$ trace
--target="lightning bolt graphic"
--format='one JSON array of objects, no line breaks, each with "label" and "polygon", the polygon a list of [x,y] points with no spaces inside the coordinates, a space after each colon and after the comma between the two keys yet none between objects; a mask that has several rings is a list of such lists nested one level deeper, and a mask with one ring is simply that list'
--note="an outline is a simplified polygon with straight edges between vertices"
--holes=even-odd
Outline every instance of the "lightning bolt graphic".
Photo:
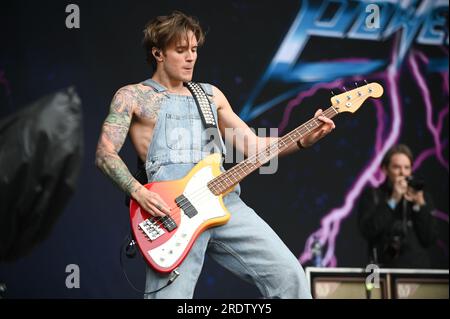
[{"label": "lightning bolt graphic", "polygon": [[[382,159],[387,150],[399,141],[402,125],[402,105],[400,97],[398,83],[399,75],[397,57],[395,53],[397,49],[393,48],[391,62],[385,72],[373,76],[387,85],[389,94],[391,119],[390,127],[385,139],[383,137],[385,130],[384,117],[385,113],[382,103],[378,100],[373,100],[376,110],[377,125],[375,143],[375,154],[366,167],[364,167],[354,183],[347,192],[343,205],[333,209],[322,218],[320,223],[321,227],[310,235],[306,241],[304,250],[298,259],[304,264],[312,258],[311,246],[317,238],[326,249],[323,261],[324,266],[329,266],[333,267],[337,265],[337,259],[335,255],[336,238],[339,233],[341,223],[351,212],[364,187],[369,183],[375,187],[384,181],[385,177],[379,168]],[[448,115],[449,109],[448,105],[439,112],[437,123],[433,124],[433,111],[429,92],[424,78],[420,72],[417,60],[427,64],[428,60],[423,54],[412,51],[409,55],[408,62],[411,73],[415,79],[424,101],[427,127],[433,138],[434,146],[421,152],[416,159],[413,170],[417,170],[428,157],[435,156],[441,165],[448,171],[448,162],[443,155],[443,151],[448,145],[448,140],[440,141],[444,120]],[[308,90],[301,93],[287,103],[282,119],[278,127],[280,132],[285,130],[292,112],[304,99],[313,95],[320,89],[329,89],[342,86],[344,80],[336,80],[329,83],[315,85]],[[448,97],[448,72],[443,72],[443,91]],[[435,211],[434,216],[448,223],[448,214],[440,211]],[[356,77],[351,81],[360,79]]]}]

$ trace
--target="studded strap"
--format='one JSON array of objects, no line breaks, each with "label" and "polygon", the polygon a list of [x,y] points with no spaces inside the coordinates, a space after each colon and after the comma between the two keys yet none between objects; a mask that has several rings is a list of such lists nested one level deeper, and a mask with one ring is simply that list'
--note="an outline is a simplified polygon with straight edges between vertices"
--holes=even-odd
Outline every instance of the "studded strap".
[{"label": "studded strap", "polygon": [[209,99],[208,99],[206,94],[203,89],[198,83],[194,82],[187,82],[183,84],[189,89],[195,100],[200,114],[204,125],[207,128],[216,127],[217,129],[217,124],[213,114]]}]

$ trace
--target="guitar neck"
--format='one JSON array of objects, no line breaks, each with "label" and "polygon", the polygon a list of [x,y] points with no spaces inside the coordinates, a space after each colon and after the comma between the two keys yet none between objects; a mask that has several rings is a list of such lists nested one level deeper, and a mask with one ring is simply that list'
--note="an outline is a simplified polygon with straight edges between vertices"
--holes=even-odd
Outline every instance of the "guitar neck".
[{"label": "guitar neck", "polygon": [[[220,195],[238,183],[251,173],[269,161],[280,153],[289,148],[300,139],[307,136],[323,123],[315,118],[313,118],[298,127],[277,140],[271,143],[253,156],[249,157],[243,161],[234,166],[230,169],[213,179],[208,184],[208,188],[216,195]],[[324,117],[331,118],[340,113],[332,106],[323,112]]]}]

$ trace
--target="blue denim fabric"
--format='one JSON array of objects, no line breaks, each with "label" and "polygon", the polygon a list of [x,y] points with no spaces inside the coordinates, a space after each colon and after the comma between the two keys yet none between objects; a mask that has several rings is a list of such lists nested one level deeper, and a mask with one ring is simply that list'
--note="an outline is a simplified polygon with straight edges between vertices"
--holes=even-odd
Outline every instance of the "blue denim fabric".
[{"label": "blue denim fabric", "polygon": [[[206,230],[197,239],[188,255],[179,268],[180,276],[170,285],[157,293],[145,295],[146,298],[176,298],[184,299],[193,297],[195,287],[203,265],[205,252],[221,265],[244,280],[254,284],[265,298],[312,298],[304,271],[298,260],[277,235],[257,214],[240,199],[240,186],[238,186],[223,198],[225,204],[232,216],[227,224]],[[206,141],[201,137],[204,128],[193,97],[168,93],[164,87],[151,79],[142,83],[150,86],[157,92],[165,94],[160,108],[146,162],[146,170],[149,181],[172,180],[182,178],[200,161],[212,152],[202,149]],[[165,285],[168,280],[168,275],[160,274],[147,267],[145,291],[153,291]],[[202,84],[207,94],[212,97],[212,89],[210,85]],[[215,152],[225,151],[225,146],[220,138],[221,146],[215,147]],[[214,114],[217,120],[217,106],[212,105]]]}]

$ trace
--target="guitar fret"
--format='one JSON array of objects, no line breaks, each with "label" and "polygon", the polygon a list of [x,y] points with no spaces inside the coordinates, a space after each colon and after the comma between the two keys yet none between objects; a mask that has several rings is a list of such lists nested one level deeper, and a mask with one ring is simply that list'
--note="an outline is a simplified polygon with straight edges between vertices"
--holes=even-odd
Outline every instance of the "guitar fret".
[{"label": "guitar fret", "polygon": [[251,172],[251,168],[249,166],[251,163],[247,161],[245,161],[243,165],[244,165],[245,169],[245,174],[247,175]]},{"label": "guitar fret", "polygon": [[289,135],[288,136],[294,143],[295,141],[295,139],[291,137],[293,136]]},{"label": "guitar fret", "polygon": [[[261,151],[243,161],[215,178],[208,183],[208,186],[214,193],[219,194],[225,191],[237,183],[249,174],[260,167],[272,158],[291,145],[312,132],[312,130],[320,126],[323,123],[314,117],[307,122],[296,128],[284,136],[278,139],[278,141],[270,144]],[[329,118],[330,118],[339,113],[335,107],[331,106],[321,114]]]},{"label": "guitar fret", "polygon": [[[234,172],[234,167],[230,170],[231,174],[231,180],[235,177]],[[237,178],[236,181],[238,180]]]},{"label": "guitar fret", "polygon": [[[242,167],[242,165],[237,165],[238,169],[240,169],[244,174],[245,172]],[[239,177],[241,177],[239,172],[238,171]]]},{"label": "guitar fret", "polygon": [[[139,206],[132,202],[130,206],[131,214],[131,224],[133,228],[135,240],[140,249],[150,252],[142,255],[148,263],[157,271],[162,268],[172,271],[178,268],[182,261],[181,254],[187,254],[191,248],[192,243],[205,228],[203,223],[199,223],[198,226],[192,225],[192,232],[185,234],[183,230],[181,236],[186,238],[181,241],[184,246],[165,249],[162,245],[166,244],[166,240],[154,241],[160,236],[172,231],[177,227],[184,228],[185,218],[170,219],[150,217],[142,222],[140,213],[135,213]],[[245,160],[207,182],[207,187],[215,195],[221,195],[247,175],[258,168],[286,148],[292,146],[294,141],[298,141],[299,137],[308,136],[315,128],[323,126],[323,122],[313,117],[307,122],[270,144]],[[368,97],[380,97],[383,93],[383,88],[377,83],[372,83],[363,87],[341,94],[331,100],[336,106],[325,110],[321,115],[331,118],[342,112],[355,112]],[[201,188],[187,197],[180,195],[175,200],[178,207],[184,210],[185,215],[191,218],[201,212],[205,221],[209,218],[206,206],[197,205],[201,210],[197,211],[189,197],[197,201],[202,200],[205,190]],[[166,186],[172,192],[173,184],[162,185],[161,191],[164,191]],[[221,218],[217,221],[217,225],[227,223],[227,218]],[[152,251],[148,251],[148,241],[153,241]],[[214,173],[221,163],[213,163]],[[191,178],[202,178],[202,176],[195,176],[195,169]],[[203,165],[210,165],[206,161],[197,168]],[[338,99],[346,100],[340,103]],[[215,158],[219,159],[217,153]]]}]

